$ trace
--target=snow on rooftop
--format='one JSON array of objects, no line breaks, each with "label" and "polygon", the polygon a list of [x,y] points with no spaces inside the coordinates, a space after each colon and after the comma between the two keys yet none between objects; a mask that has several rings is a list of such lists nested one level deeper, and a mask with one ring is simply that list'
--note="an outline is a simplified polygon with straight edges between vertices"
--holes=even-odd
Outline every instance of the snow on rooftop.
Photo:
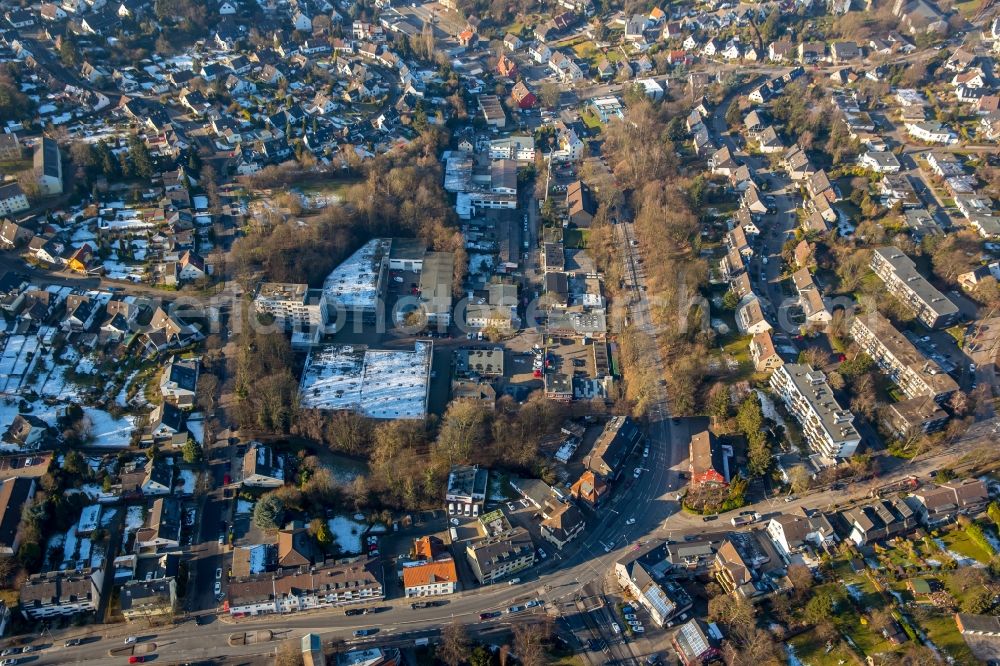
[{"label": "snow on rooftop", "polygon": [[301,384],[301,400],[304,407],[332,410],[353,410],[371,418],[388,419],[417,419],[426,416],[428,386],[433,344],[428,341],[416,341],[413,351],[387,350],[368,350],[360,346],[334,344],[314,348],[307,361]]},{"label": "snow on rooftop", "polygon": [[379,281],[381,273],[382,259],[388,255],[392,239],[372,239],[334,269],[326,278],[323,289],[328,303],[336,304],[349,309],[375,308],[379,295]]}]

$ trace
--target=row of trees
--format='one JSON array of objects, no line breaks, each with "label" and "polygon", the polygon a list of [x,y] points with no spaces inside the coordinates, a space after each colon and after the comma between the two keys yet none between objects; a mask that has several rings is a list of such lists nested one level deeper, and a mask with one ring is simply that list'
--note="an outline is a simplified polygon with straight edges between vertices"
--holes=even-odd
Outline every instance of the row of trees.
[{"label": "row of trees", "polygon": [[[698,256],[698,218],[690,205],[694,182],[678,172],[675,117],[681,113],[681,104],[656,104],[646,100],[635,100],[625,121],[609,123],[603,150],[617,186],[630,193],[629,204],[634,211],[635,232],[642,246],[652,319],[657,329],[657,339],[636,331],[622,333],[623,366],[627,369],[628,397],[640,407],[657,393],[658,380],[648,362],[633,362],[648,356],[653,345],[658,345],[668,367],[666,382],[673,412],[683,414],[695,412],[699,404],[704,371],[701,360],[706,357],[713,333],[704,323],[708,313],[700,292],[708,277],[707,263]],[[620,261],[613,230],[599,226],[590,238],[594,253],[610,253],[598,258],[598,264],[610,271]],[[622,205],[623,201],[609,197],[606,204],[609,209]]]}]

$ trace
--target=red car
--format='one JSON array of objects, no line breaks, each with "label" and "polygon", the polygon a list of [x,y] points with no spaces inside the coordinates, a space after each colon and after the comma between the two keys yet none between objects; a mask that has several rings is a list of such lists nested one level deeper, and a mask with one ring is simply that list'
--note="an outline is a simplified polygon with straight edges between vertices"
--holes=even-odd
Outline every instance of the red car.
[{"label": "red car", "polygon": [[128,663],[132,664],[137,663],[145,663],[145,657],[141,655],[134,655],[129,657]]}]

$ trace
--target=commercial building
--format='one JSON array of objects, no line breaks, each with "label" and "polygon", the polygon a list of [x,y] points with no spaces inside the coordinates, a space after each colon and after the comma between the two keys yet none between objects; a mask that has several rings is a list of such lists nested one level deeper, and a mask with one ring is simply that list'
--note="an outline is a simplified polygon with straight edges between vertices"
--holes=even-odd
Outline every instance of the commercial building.
[{"label": "commercial building", "polygon": [[43,136],[35,151],[33,159],[34,170],[41,194],[47,196],[61,194],[63,190],[62,170],[60,150],[55,140]]},{"label": "commercial building", "polygon": [[885,283],[887,290],[914,311],[918,320],[930,328],[939,328],[949,326],[959,319],[959,311],[956,305],[926,280],[916,269],[914,262],[897,248],[889,246],[873,250],[870,266],[879,278]]},{"label": "commercial building", "polygon": [[363,345],[337,344],[314,345],[307,358],[300,386],[300,404],[306,408],[336,411],[342,410],[353,411],[374,419],[422,419],[426,416],[433,346],[432,341],[415,341],[413,351],[399,350],[372,350]]},{"label": "commercial building", "polygon": [[957,383],[934,361],[927,358],[883,316],[874,310],[855,316],[851,329],[851,334],[855,341],[899,387],[908,398],[929,397],[940,403],[958,389]]},{"label": "commercial building", "polygon": [[478,100],[478,105],[487,125],[493,127],[500,129],[504,128],[506,123],[506,116],[499,98],[495,95],[479,95]]},{"label": "commercial building", "polygon": [[692,600],[680,587],[667,580],[666,576],[673,567],[668,557],[669,551],[666,541],[654,541],[625,555],[614,564],[614,572],[619,585],[633,597],[645,608],[656,625],[662,627],[673,618],[689,609],[692,605]]},{"label": "commercial building", "polygon": [[454,271],[454,255],[450,252],[428,252],[424,256],[420,270],[419,290],[420,303],[429,328],[440,326],[447,327],[451,323],[453,275]]},{"label": "commercial building", "polygon": [[0,555],[13,556],[17,554],[20,543],[19,528],[24,507],[31,501],[35,491],[35,479],[30,477],[15,477],[4,480],[0,487]]},{"label": "commercial building", "polygon": [[338,266],[327,276],[323,287],[325,307],[323,314],[323,323],[332,324],[339,329],[345,324],[348,318],[356,318],[365,321],[374,321],[380,312],[385,290],[391,239],[379,238],[369,241]]},{"label": "commercial building", "polygon": [[801,426],[809,447],[827,461],[820,461],[824,464],[833,460],[847,458],[854,454],[862,439],[853,424],[854,415],[848,410],[843,409],[836,401],[823,373],[803,364],[784,364],[772,372],[769,385],[782,400]]}]

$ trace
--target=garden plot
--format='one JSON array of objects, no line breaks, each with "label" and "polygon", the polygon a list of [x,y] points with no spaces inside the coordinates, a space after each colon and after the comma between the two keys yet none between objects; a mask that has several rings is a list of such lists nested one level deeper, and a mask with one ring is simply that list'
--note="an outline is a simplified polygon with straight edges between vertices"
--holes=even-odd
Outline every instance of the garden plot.
[{"label": "garden plot", "polygon": [[178,473],[178,481],[177,485],[181,494],[188,495],[193,495],[196,486],[197,476],[194,470],[186,469],[181,469]]},{"label": "garden plot", "polygon": [[362,552],[362,536],[368,528],[367,524],[358,522],[347,516],[336,516],[328,521],[328,525],[335,540],[342,552],[354,554]]},{"label": "garden plot", "polygon": [[89,407],[85,410],[85,418],[89,420],[90,434],[93,440],[88,444],[96,447],[119,448],[126,448],[130,445],[132,434],[135,429],[135,417],[131,416],[116,418],[105,411]]},{"label": "garden plot", "polygon": [[142,527],[144,523],[143,507],[140,505],[128,506],[125,521],[125,531],[126,535],[133,533]]}]

